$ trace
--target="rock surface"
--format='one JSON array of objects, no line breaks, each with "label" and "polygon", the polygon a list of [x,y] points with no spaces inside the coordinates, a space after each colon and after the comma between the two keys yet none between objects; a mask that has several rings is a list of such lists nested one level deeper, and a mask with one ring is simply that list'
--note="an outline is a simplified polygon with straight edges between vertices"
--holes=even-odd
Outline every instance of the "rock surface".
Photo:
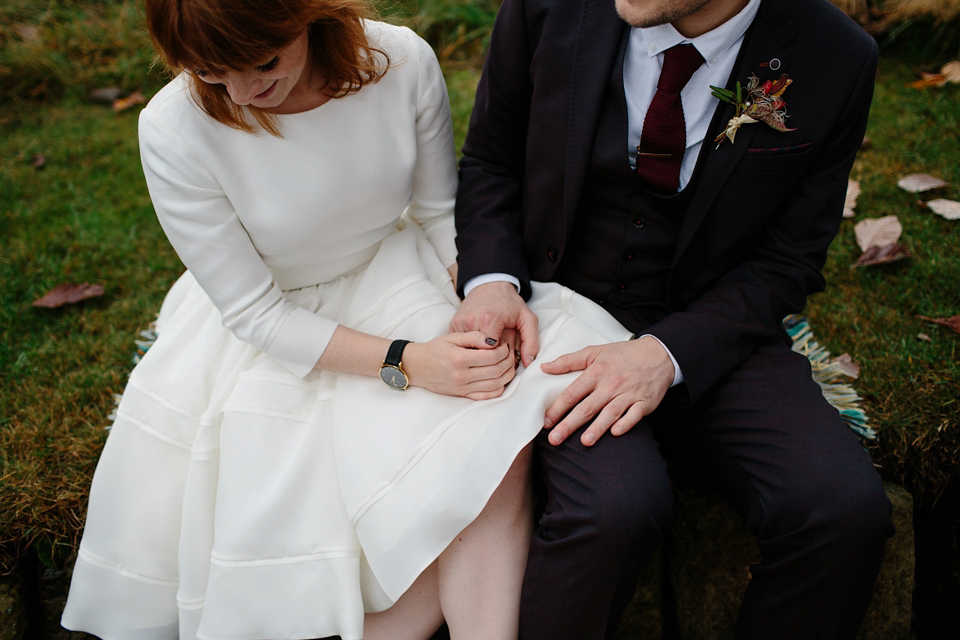
[{"label": "rock surface", "polygon": [[[620,640],[636,639],[677,638],[681,640],[723,640],[732,639],[740,602],[750,579],[749,566],[759,560],[759,552],[754,538],[742,530],[742,522],[735,512],[716,497],[694,486],[685,486],[676,492],[675,515],[672,546],[656,564],[643,573],[636,597],[625,614],[616,638]],[[885,491],[893,506],[893,517],[896,533],[888,542],[875,593],[857,640],[910,640],[910,633],[914,579],[914,543],[912,517],[913,500],[909,493],[898,485],[884,483]]]},{"label": "rock surface", "polygon": [[[683,486],[676,495],[673,541],[669,551],[658,551],[643,572],[634,598],[624,614],[615,640],[655,640],[661,638],[688,640],[726,640],[732,638],[740,601],[749,580],[749,566],[760,558],[754,538],[744,532],[739,517],[716,497],[693,486]],[[897,485],[885,482],[884,487],[893,507],[893,519],[897,534],[888,541],[874,597],[857,640],[909,640],[914,580],[914,542],[912,518],[913,500],[909,493]],[[80,640],[94,636],[62,630],[58,624],[69,580],[69,572],[45,570],[40,581],[40,594],[45,616],[44,635],[52,640]],[[0,640],[25,640],[27,627],[21,587],[11,584],[0,584]]]},{"label": "rock surface", "polygon": [[624,612],[617,632],[613,640],[657,639],[663,637],[662,618],[662,597],[661,580],[662,574],[661,551],[657,550],[647,567],[642,572],[640,576],[637,590],[631,603]]},{"label": "rock surface", "polygon": [[884,482],[884,487],[892,505],[892,518],[896,533],[886,544],[884,560],[878,578],[873,599],[857,640],[905,640],[911,638],[912,599],[914,588],[914,571],[915,563],[913,517],[913,498],[902,486]]},{"label": "rock surface", "polygon": [[19,587],[12,584],[0,584],[0,640],[23,640],[26,636],[26,615]]}]

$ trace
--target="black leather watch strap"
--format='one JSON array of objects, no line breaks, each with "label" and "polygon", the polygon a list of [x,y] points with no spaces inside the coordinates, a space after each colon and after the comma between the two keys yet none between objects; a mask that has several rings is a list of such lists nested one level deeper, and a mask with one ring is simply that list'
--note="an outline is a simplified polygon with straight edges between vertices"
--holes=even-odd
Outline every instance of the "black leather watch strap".
[{"label": "black leather watch strap", "polygon": [[399,339],[393,341],[388,349],[386,356],[383,361],[383,364],[388,366],[399,367],[402,360],[402,355],[404,348],[412,341]]}]

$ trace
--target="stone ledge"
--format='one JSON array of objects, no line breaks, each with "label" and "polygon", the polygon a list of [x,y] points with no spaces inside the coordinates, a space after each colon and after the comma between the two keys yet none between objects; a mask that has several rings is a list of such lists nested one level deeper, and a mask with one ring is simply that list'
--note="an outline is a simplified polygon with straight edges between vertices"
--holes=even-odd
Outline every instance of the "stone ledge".
[{"label": "stone ledge", "polygon": [[24,640],[26,632],[26,615],[20,588],[12,584],[0,584],[0,640]]},{"label": "stone ledge", "polygon": [[[759,553],[754,539],[743,531],[739,516],[717,498],[689,485],[678,490],[670,564],[673,570],[667,572],[659,550],[642,573],[635,597],[623,617],[615,640],[654,640],[662,637],[677,640],[726,640],[732,638],[739,604],[749,579],[749,565],[757,560]],[[910,633],[914,579],[914,539],[912,521],[913,500],[909,493],[897,484],[883,483],[893,507],[892,514],[897,533],[888,542],[875,593],[858,640],[911,640]],[[25,611],[20,586],[0,583],[0,640],[24,640],[26,631]],[[51,638],[76,640],[93,637],[59,629],[57,623],[69,580],[68,572],[49,572],[42,581],[43,606],[52,614],[47,633]]]},{"label": "stone ledge", "polygon": [[[691,485],[677,491],[672,548],[668,572],[658,554],[644,573],[635,598],[625,614],[616,638],[620,640],[671,638],[682,640],[724,640],[732,638],[740,601],[749,580],[749,566],[759,558],[759,552],[753,537],[742,530],[742,522],[733,510],[717,498]],[[913,499],[905,489],[892,483],[883,483],[893,507],[892,517],[897,532],[888,542],[874,596],[857,640],[909,640],[912,636],[910,632],[914,581],[914,538],[912,520]]]}]

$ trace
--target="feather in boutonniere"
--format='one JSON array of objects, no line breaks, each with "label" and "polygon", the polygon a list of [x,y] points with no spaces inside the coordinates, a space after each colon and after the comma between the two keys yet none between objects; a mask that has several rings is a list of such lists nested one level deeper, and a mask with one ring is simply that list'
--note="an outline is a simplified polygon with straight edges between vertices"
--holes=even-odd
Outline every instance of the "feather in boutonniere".
[{"label": "feather in boutonniere", "polygon": [[710,85],[712,95],[720,100],[734,105],[736,109],[734,117],[729,120],[725,129],[714,140],[718,147],[726,138],[734,143],[737,130],[744,124],[763,122],[777,131],[786,132],[796,130],[786,127],[786,105],[781,96],[786,89],[793,81],[786,73],[776,80],[768,80],[762,83],[756,75],[751,75],[745,89],[738,80],[735,91]]}]

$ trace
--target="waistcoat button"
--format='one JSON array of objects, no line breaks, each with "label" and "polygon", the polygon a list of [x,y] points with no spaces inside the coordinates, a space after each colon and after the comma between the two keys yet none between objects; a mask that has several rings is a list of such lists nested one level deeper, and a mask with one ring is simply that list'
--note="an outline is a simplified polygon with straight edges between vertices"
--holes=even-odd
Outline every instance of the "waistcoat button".
[{"label": "waistcoat button", "polygon": [[637,228],[641,228],[645,226],[646,222],[645,218],[641,217],[639,217],[634,220],[633,225]]},{"label": "waistcoat button", "polygon": [[547,252],[548,259],[552,262],[555,262],[557,258],[557,252],[555,247],[552,245],[548,247]]}]

